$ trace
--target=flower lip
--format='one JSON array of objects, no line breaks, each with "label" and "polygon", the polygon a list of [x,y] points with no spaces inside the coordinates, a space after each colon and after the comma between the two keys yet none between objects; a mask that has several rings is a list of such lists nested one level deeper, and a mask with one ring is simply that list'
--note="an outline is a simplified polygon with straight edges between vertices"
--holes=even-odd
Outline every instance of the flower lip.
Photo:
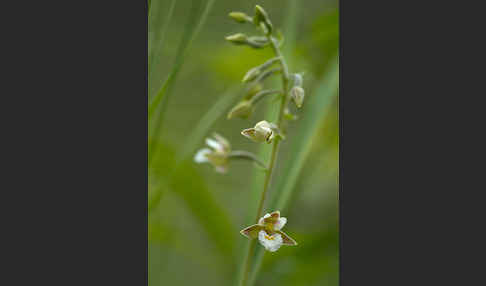
[{"label": "flower lip", "polygon": [[271,234],[273,235],[268,235],[266,231],[262,230],[258,233],[258,238],[263,247],[267,250],[271,252],[275,252],[276,251],[283,245],[283,241],[282,237],[279,233]]},{"label": "flower lip", "polygon": [[202,148],[204,149],[200,149],[196,154],[194,158],[194,161],[198,163],[202,163],[207,162],[209,161],[207,155],[211,153],[211,150],[208,148]]}]

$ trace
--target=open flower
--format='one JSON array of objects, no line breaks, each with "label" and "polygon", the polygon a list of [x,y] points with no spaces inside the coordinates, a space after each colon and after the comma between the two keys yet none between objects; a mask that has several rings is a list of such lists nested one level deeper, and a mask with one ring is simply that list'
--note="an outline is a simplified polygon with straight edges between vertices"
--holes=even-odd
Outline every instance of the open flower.
[{"label": "open flower", "polygon": [[198,163],[203,163],[208,162],[214,166],[217,172],[224,173],[227,171],[229,160],[228,158],[231,151],[231,147],[229,143],[225,138],[218,134],[214,133],[215,140],[211,138],[206,138],[206,144],[211,148],[204,148],[199,150],[194,157],[194,161]]},{"label": "open flower", "polygon": [[244,136],[252,140],[253,141],[258,143],[263,142],[271,143],[271,142],[276,136],[277,126],[275,126],[275,124],[268,122],[264,120],[257,123],[254,128],[251,128],[245,129],[240,133]]},{"label": "open flower", "polygon": [[280,211],[275,211],[271,213],[267,213],[266,215],[259,219],[258,224],[252,225],[239,232],[250,239],[258,238],[261,245],[267,250],[271,252],[275,252],[283,245],[298,245],[293,239],[283,232],[281,230],[288,220],[284,217],[280,217]]}]

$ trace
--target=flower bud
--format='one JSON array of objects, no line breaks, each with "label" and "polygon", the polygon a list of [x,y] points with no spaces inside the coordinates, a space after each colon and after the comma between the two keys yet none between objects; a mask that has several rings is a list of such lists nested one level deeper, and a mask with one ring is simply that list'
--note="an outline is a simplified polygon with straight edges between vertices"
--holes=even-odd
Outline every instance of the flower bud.
[{"label": "flower bud", "polygon": [[229,16],[236,21],[240,23],[251,22],[254,20],[243,12],[232,12],[228,14],[230,15]]},{"label": "flower bud", "polygon": [[242,81],[243,82],[245,83],[251,81],[257,77],[261,72],[261,71],[260,67],[255,67],[251,69],[245,74],[245,75]]},{"label": "flower bud", "polygon": [[249,100],[244,100],[240,102],[235,106],[234,106],[228,114],[226,118],[231,119],[235,117],[247,118],[252,114],[253,110],[253,106],[251,101]]},{"label": "flower bud", "polygon": [[302,106],[304,99],[304,90],[302,87],[298,86],[295,86],[291,89],[290,94],[291,92],[291,97],[298,108],[299,108]]},{"label": "flower bud", "polygon": [[[271,66],[280,60],[280,57],[275,57],[258,66],[251,69],[246,73],[243,79],[243,82],[247,82],[252,81],[255,79]],[[249,40],[254,37],[252,37],[247,40]],[[264,44],[263,40],[261,43]]]},{"label": "flower bud", "polygon": [[241,33],[236,33],[238,34],[231,35],[226,37],[225,39],[235,44],[241,45],[242,44],[246,44],[247,42],[247,37],[246,35]]},{"label": "flower bud", "polygon": [[266,29],[266,32],[264,29],[265,34],[271,34],[273,29],[273,26],[266,12],[261,6],[257,5],[256,4],[255,11],[254,22],[257,27],[259,27],[261,23],[263,23]]},{"label": "flower bud", "polygon": [[248,100],[249,100],[252,98],[259,92],[263,89],[263,87],[261,83],[258,83],[251,85],[247,88],[245,97],[244,98]]},{"label": "flower bud", "polygon": [[270,143],[275,136],[273,130],[273,125],[264,120],[257,123],[254,128],[251,128],[245,129],[240,133],[244,136],[250,139],[255,142],[259,143],[264,142]]}]

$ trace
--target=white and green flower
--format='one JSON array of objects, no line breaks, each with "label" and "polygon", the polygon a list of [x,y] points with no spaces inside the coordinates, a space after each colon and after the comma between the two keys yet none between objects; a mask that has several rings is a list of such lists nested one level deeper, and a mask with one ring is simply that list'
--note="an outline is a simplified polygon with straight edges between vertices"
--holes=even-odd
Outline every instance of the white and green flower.
[{"label": "white and green flower", "polygon": [[267,250],[271,252],[275,252],[283,245],[296,245],[298,243],[281,230],[285,225],[288,220],[284,217],[280,217],[280,211],[276,211],[274,212],[265,214],[262,218],[259,219],[258,224],[253,225],[243,229],[240,233],[245,236],[251,239],[257,238],[262,246]]},{"label": "white and green flower", "polygon": [[271,143],[272,141],[276,136],[278,131],[278,127],[274,124],[268,122],[264,120],[259,122],[252,128],[245,129],[240,133],[244,136],[252,140],[253,141],[258,143],[263,142]]},{"label": "white and green flower", "polygon": [[228,158],[231,151],[231,147],[229,143],[225,138],[218,134],[214,132],[214,139],[210,138],[206,138],[206,144],[211,148],[202,148],[195,154],[194,161],[198,163],[209,163],[214,166],[217,172],[224,173],[227,171],[229,160]]}]

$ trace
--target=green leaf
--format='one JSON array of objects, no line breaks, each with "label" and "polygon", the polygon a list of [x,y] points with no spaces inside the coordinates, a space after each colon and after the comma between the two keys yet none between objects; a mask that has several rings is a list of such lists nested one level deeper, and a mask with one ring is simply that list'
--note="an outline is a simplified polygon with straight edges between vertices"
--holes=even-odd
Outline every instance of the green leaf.
[{"label": "green leaf", "polygon": [[215,0],[208,0],[199,18],[198,15],[199,9],[201,4],[201,0],[193,0],[192,7],[188,17],[188,22],[182,39],[179,45],[174,65],[167,78],[160,89],[149,104],[148,111],[148,120],[151,121],[158,109],[158,116],[153,125],[152,132],[150,132],[149,141],[149,164],[150,164],[157,151],[154,147],[153,140],[159,139],[159,134],[163,126],[164,116],[172,90],[182,65],[187,57],[187,53],[196,35],[198,35]]},{"label": "green leaf", "polygon": [[[165,43],[165,39],[166,33],[174,11],[176,0],[172,0],[168,10],[167,15],[163,16],[158,14],[154,14],[153,10],[156,9],[159,14],[161,10],[166,10],[164,6],[159,9],[160,1],[156,1],[154,7],[150,7],[149,18],[149,35],[151,35],[149,39],[149,80],[153,79],[152,78],[153,74],[155,68],[158,63],[157,61]],[[164,23],[161,25],[158,24],[159,19],[164,19]]]}]

